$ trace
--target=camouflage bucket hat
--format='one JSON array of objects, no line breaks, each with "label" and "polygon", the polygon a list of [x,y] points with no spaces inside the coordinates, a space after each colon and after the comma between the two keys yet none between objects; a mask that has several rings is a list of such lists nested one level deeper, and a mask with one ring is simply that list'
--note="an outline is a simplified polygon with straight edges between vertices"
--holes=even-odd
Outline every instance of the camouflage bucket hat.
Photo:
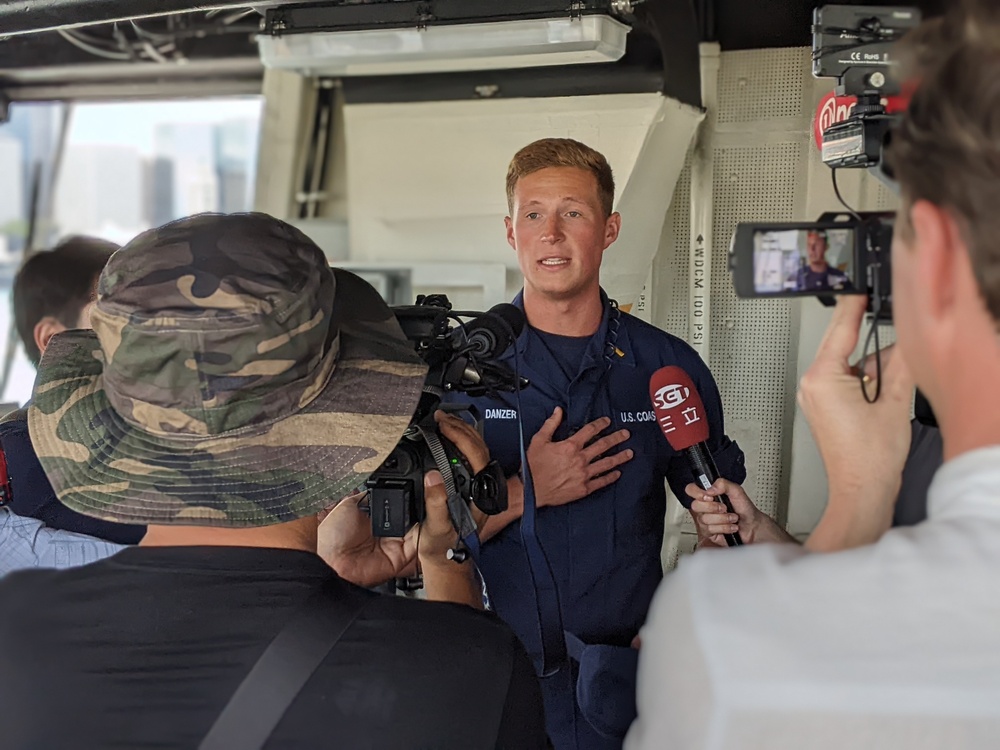
[{"label": "camouflage bucket hat", "polygon": [[100,277],[97,302],[90,317],[95,331],[71,331],[54,337],[40,363],[29,414],[29,430],[42,465],[61,501],[75,511],[116,522],[241,527],[273,525],[314,514],[348,494],[384,461],[406,429],[422,390],[426,369],[400,329],[390,309],[369,284],[347,271],[330,269],[321,250],[297,229],[263,214],[207,215],[184,219],[144,233],[115,254]]}]

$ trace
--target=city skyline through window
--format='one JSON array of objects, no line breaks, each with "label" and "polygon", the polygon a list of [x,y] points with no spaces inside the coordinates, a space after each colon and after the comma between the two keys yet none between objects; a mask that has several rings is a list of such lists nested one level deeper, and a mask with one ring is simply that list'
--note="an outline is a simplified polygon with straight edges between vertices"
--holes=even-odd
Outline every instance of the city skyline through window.
[{"label": "city skyline through window", "polygon": [[[75,104],[55,190],[48,183],[57,144],[64,105],[54,103],[14,105],[9,123],[0,125],[0,358],[5,357],[11,324],[10,286],[23,255],[36,164],[42,179],[34,247],[41,250],[70,235],[87,234],[124,244],[138,233],[183,216],[206,211],[236,212],[252,209],[262,103],[261,96],[217,99]],[[30,395],[35,372],[19,347],[0,401],[24,403]]]}]

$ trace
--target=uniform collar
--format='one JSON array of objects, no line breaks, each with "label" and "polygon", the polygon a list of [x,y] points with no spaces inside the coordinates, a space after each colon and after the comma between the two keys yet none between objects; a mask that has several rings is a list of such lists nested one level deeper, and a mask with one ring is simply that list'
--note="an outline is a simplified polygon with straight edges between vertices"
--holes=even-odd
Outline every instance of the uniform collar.
[{"label": "uniform collar", "polygon": [[[591,340],[592,345],[587,355],[599,362],[603,357],[604,342],[608,340],[609,322],[612,308],[610,299],[602,287],[600,293],[603,311],[601,322],[598,330]],[[620,322],[615,343],[616,349],[616,360],[634,368],[636,363],[626,321],[627,313],[620,312]],[[525,361],[525,355],[529,353],[529,343],[532,337],[530,333],[530,327],[527,322],[516,342],[516,353]],[[513,305],[524,311],[523,288],[512,301]]]}]

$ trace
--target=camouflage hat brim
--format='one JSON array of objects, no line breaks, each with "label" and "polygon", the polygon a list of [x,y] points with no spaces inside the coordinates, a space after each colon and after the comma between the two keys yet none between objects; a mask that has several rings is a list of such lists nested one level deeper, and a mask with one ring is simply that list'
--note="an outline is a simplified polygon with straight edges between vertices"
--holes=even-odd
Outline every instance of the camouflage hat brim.
[{"label": "camouflage hat brim", "polygon": [[[29,430],[37,455],[61,502],[76,511],[105,520],[137,524],[169,524],[247,527],[271,525],[315,514],[357,488],[385,460],[404,432],[417,405],[427,371],[383,301],[368,284],[352,274],[336,270],[337,296],[334,316],[340,319],[340,352],[333,373],[320,393],[305,407],[279,420],[212,436],[153,434],[127,422],[111,405],[104,388],[102,351],[95,333],[75,330],[54,337],[42,358],[29,415]],[[380,305],[384,314],[357,316],[344,312]]]}]

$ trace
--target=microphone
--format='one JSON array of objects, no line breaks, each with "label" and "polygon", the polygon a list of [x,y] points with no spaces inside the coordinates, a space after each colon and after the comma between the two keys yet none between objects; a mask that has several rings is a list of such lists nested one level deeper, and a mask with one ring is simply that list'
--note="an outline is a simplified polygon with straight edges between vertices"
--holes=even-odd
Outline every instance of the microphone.
[{"label": "microphone", "polygon": [[[678,366],[668,366],[659,369],[650,377],[649,392],[657,422],[667,441],[675,451],[686,456],[695,478],[703,489],[709,489],[720,476],[706,442],[709,437],[709,427],[702,399],[689,375]],[[738,532],[724,534],[728,547],[741,546],[743,542]],[[718,496],[730,513],[734,513],[730,500],[725,494]]]},{"label": "microphone", "polygon": [[510,347],[523,330],[525,323],[524,313],[517,306],[507,303],[500,303],[466,325],[467,344],[474,356],[491,358],[500,355]]}]

